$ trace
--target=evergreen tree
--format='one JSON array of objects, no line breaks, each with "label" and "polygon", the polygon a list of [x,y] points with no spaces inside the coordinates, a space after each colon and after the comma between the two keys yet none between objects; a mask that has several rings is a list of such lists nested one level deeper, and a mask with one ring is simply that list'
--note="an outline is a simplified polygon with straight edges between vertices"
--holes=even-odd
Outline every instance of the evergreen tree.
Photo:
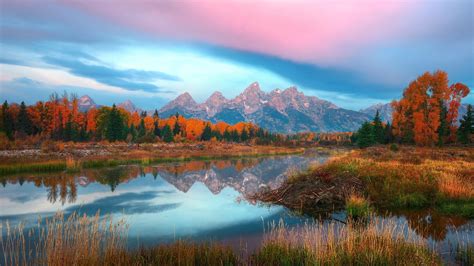
[{"label": "evergreen tree", "polygon": [[114,141],[121,140],[123,139],[124,127],[123,119],[117,108],[115,104],[113,104],[112,108],[109,113],[107,119],[108,117],[108,120],[106,126],[106,138],[110,141]]},{"label": "evergreen tree", "polygon": [[142,118],[139,125],[138,129],[137,138],[139,140],[143,138],[144,136],[145,138],[146,133],[146,129],[144,121],[144,118]]},{"label": "evergreen tree", "polygon": [[376,143],[375,138],[373,131],[373,127],[369,122],[365,122],[359,130],[358,129],[357,136],[357,145],[362,148],[368,147],[373,145]]},{"label": "evergreen tree", "polygon": [[20,109],[18,116],[18,131],[28,135],[31,135],[32,133],[32,123],[28,115],[25,103],[23,102],[21,102]]},{"label": "evergreen tree", "polygon": [[385,137],[384,142],[385,144],[392,143],[394,139],[394,137],[392,131],[392,127],[390,123],[391,122],[387,122],[387,126],[386,124],[384,131],[385,129]]},{"label": "evergreen tree", "polygon": [[474,116],[472,108],[472,105],[468,105],[466,114],[463,117],[460,121],[460,126],[458,130],[458,139],[461,143],[468,144],[466,143],[471,143],[471,135],[474,134]]},{"label": "evergreen tree", "polygon": [[11,140],[13,140],[14,124],[14,122],[12,117],[9,111],[9,106],[7,101],[5,101],[2,106],[3,131],[4,131],[7,137]]},{"label": "evergreen tree", "polygon": [[212,135],[212,131],[210,126],[208,122],[205,127],[201,136],[201,140],[205,141],[209,141],[211,139]]},{"label": "evergreen tree", "polygon": [[63,140],[68,141],[74,140],[72,138],[73,133],[72,135],[73,128],[72,130],[72,114],[69,114],[68,119],[64,128],[63,136]]},{"label": "evergreen tree", "polygon": [[163,134],[163,140],[168,143],[173,141],[173,134],[169,125],[167,123],[163,129],[162,136]]},{"label": "evergreen tree", "polygon": [[223,137],[221,133],[219,133],[221,132],[217,130],[213,130],[211,135],[212,137],[210,138],[214,138],[214,136],[217,140],[221,141],[219,140],[222,140]]},{"label": "evergreen tree", "polygon": [[373,132],[375,140],[378,143],[383,143],[385,138],[385,134],[381,118],[380,117],[379,111],[377,109],[376,114],[373,120]]},{"label": "evergreen tree", "polygon": [[134,125],[132,124],[131,124],[128,131],[129,131],[128,133],[130,134],[131,138],[131,142],[136,142],[137,138],[137,131]]},{"label": "evergreen tree", "polygon": [[174,136],[179,135],[179,134],[181,130],[181,128],[178,122],[179,121],[176,121],[173,129],[173,134]]},{"label": "evergreen tree", "polygon": [[232,130],[231,135],[231,140],[234,142],[240,142],[240,137],[238,132],[236,131],[238,130]]},{"label": "evergreen tree", "polygon": [[449,126],[447,122],[447,115],[448,111],[446,105],[442,102],[444,101],[440,101],[441,110],[440,111],[440,124],[438,130],[438,146],[443,146],[449,134]]},{"label": "evergreen tree", "polygon": [[241,135],[240,139],[241,137],[241,141],[245,141],[244,142],[248,140],[249,139],[249,135],[246,129],[244,128],[242,131]]},{"label": "evergreen tree", "polygon": [[63,121],[63,117],[62,112],[59,112],[58,117],[59,124],[57,129],[56,130],[54,134],[56,140],[63,140],[64,138],[64,129],[62,121]]},{"label": "evergreen tree", "polygon": [[157,110],[155,109],[153,116],[154,120],[158,120],[159,119],[159,115]]},{"label": "evergreen tree", "polygon": [[223,138],[226,142],[230,142],[232,138],[230,133],[227,129],[224,131]]},{"label": "evergreen tree", "polygon": [[162,137],[161,131],[159,127],[159,124],[156,120],[154,123],[154,127],[153,131],[154,135],[160,138]]}]

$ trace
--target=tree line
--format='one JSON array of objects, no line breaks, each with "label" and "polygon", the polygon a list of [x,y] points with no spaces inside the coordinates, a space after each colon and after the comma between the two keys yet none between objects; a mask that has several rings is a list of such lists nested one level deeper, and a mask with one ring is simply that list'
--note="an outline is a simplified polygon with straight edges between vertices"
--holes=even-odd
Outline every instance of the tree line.
[{"label": "tree line", "polygon": [[155,142],[160,141],[166,142],[181,141],[208,141],[245,142],[253,141],[258,144],[268,144],[280,142],[285,140],[284,135],[271,133],[251,123],[242,122],[232,125],[222,122],[213,123],[195,118],[186,118],[178,113],[167,118],[161,118],[156,110],[151,115],[146,112],[130,112],[115,105],[92,108],[84,112],[79,111],[78,98],[74,95],[69,96],[65,93],[61,97],[56,94],[51,95],[48,101],[39,101],[33,105],[28,106],[23,102],[19,104],[9,104],[5,100],[0,111],[0,131],[10,140],[27,138],[31,136],[40,136],[54,140],[82,142],[80,141],[96,141],[107,140],[112,142],[117,141],[125,141],[133,143]]},{"label": "tree line", "polygon": [[473,143],[474,126],[472,106],[468,105],[467,113],[458,122],[457,120],[462,98],[466,97],[470,91],[468,87],[461,83],[449,84],[447,72],[442,71],[437,71],[433,73],[426,72],[410,83],[404,91],[402,99],[391,103],[393,109],[392,116],[392,124],[388,123],[386,124],[382,123],[378,110],[373,121],[364,123],[361,127],[353,136],[353,140],[359,147],[367,147],[378,143],[382,144],[391,143],[413,144],[423,146],[432,146],[436,145],[440,146],[453,143],[462,143],[464,144]]}]

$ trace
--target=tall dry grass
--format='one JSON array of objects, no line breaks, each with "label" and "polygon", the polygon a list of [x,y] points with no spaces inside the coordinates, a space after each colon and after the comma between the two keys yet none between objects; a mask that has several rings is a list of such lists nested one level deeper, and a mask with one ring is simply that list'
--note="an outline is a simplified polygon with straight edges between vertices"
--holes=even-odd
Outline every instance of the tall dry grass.
[{"label": "tall dry grass", "polygon": [[263,247],[253,258],[254,264],[277,265],[292,265],[296,264],[301,265],[436,265],[441,264],[436,254],[429,250],[426,240],[418,236],[407,228],[406,224],[401,225],[392,220],[372,219],[366,224],[349,222],[345,225],[333,222],[329,223],[318,223],[304,226],[300,228],[289,229],[282,222],[273,225],[270,231],[266,236]]},{"label": "tall dry grass", "polygon": [[4,264],[9,265],[99,265],[105,260],[117,257],[125,248],[127,236],[128,226],[123,220],[114,222],[111,216],[101,217],[98,212],[95,216],[90,217],[73,213],[67,217],[62,213],[57,213],[52,218],[38,219],[38,223],[34,227],[26,229],[23,224],[12,226],[8,221],[1,224],[0,233],[0,245],[2,249]]}]

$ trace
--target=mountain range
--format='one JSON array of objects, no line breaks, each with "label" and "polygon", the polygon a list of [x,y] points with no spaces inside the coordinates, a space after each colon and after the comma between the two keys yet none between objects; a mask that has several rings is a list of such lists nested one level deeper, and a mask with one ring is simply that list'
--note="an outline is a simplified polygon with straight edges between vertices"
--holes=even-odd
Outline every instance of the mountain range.
[{"label": "mountain range", "polygon": [[[197,103],[189,93],[185,92],[158,110],[160,117],[168,117],[177,113],[187,118],[192,117],[208,120],[214,123],[220,121],[232,124],[242,121],[252,122],[273,132],[288,133],[293,133],[306,131],[325,132],[345,132],[357,130],[362,123],[373,118],[378,110],[383,121],[391,121],[392,110],[390,103],[384,104],[378,104],[356,111],[341,108],[330,102],[313,96],[306,96],[295,87],[290,87],[284,90],[275,89],[267,93],[261,90],[258,82],[253,82],[245,90],[233,99],[227,99],[221,93],[216,91],[204,103]],[[79,105],[82,112],[98,105],[86,94],[79,99]],[[116,105],[132,112],[143,110],[135,106],[131,100]],[[460,116],[464,113],[467,105],[462,105],[460,109]]]},{"label": "mountain range", "polygon": [[364,113],[341,108],[328,101],[323,100],[313,96],[306,96],[295,87],[290,87],[284,90],[276,89],[268,93],[261,90],[258,83],[254,82],[240,94],[232,99],[227,99],[219,92],[214,92],[205,102],[198,104],[189,93],[182,94],[159,110],[160,116],[165,117],[177,113],[181,114],[186,117],[196,117],[214,122],[223,121],[232,124],[242,121],[252,122],[273,132],[291,133],[305,131],[322,131],[326,132],[343,131],[352,131],[356,129],[365,121],[370,119],[370,115]]}]

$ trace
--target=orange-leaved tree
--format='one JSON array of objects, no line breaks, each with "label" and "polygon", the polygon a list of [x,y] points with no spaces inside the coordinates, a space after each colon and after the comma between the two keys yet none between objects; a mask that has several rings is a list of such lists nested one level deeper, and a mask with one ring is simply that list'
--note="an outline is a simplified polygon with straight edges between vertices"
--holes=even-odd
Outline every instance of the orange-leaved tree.
[{"label": "orange-leaved tree", "polygon": [[[437,71],[433,73],[426,72],[410,83],[404,91],[402,100],[392,102],[393,112],[393,122],[392,126],[394,136],[403,142],[410,143],[414,143],[418,145],[433,145],[439,142],[439,130],[444,119],[449,129],[449,139],[454,141],[456,133],[456,122],[458,110],[461,99],[469,94],[469,88],[461,83],[457,83],[449,86],[448,76],[446,72],[442,71]],[[448,108],[446,117],[443,117],[442,108]]]}]

